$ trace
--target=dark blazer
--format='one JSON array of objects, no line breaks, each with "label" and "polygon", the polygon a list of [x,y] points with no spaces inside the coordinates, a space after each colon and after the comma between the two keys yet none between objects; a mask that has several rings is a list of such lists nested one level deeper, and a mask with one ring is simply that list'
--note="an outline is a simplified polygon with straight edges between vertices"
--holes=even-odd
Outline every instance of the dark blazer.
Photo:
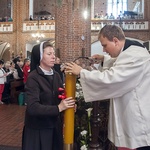
[{"label": "dark blazer", "polygon": [[58,119],[60,114],[57,106],[60,102],[60,99],[58,99],[58,88],[61,87],[62,87],[62,83],[60,77],[56,71],[54,71],[54,75],[52,76],[46,76],[38,66],[37,69],[36,69],[30,73],[26,84],[25,88],[27,95],[27,108],[25,121],[25,125],[32,128],[38,128],[36,129],[47,128],[53,128]]},{"label": "dark blazer", "polygon": [[60,104],[60,99],[58,99],[58,93],[59,95],[58,88],[62,86],[62,82],[58,73],[55,70],[53,75],[45,75],[39,67],[38,67],[32,71],[29,75],[25,86],[26,94],[27,107],[25,117],[25,125],[23,130],[22,143],[22,150],[63,150],[63,132],[62,134],[63,129],[62,122],[60,114],[58,107],[59,102]]}]

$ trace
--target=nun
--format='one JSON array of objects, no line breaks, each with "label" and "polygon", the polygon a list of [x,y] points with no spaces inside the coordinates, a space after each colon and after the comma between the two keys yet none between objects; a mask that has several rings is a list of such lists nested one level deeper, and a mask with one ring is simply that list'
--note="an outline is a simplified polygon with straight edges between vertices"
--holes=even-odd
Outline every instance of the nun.
[{"label": "nun", "polygon": [[60,94],[58,90],[61,87],[63,87],[61,79],[59,75],[53,68],[55,61],[55,52],[53,46],[47,41],[46,41],[34,46],[32,50],[31,59],[31,71],[29,75],[27,80],[25,90],[26,90],[27,100],[26,98],[27,103],[25,115],[25,120],[22,137],[22,150],[63,150],[63,125],[62,116],[64,110],[71,108],[73,108],[75,104],[75,100],[71,97],[69,97],[63,100],[59,99],[58,96]]}]

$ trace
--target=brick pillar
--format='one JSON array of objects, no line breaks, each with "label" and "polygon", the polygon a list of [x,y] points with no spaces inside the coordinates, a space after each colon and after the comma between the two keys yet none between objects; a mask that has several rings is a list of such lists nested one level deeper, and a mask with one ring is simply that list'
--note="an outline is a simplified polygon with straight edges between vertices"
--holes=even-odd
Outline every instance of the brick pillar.
[{"label": "brick pillar", "polygon": [[[56,4],[56,12],[55,19],[56,23],[55,32],[55,47],[60,50],[60,57],[63,63],[64,62],[69,61],[73,61],[74,59],[83,55],[84,54],[86,56],[90,56],[91,40],[91,22],[90,5],[88,0],[63,0],[62,2],[58,1],[56,2],[60,4]],[[84,19],[83,14],[83,12],[86,8],[88,11],[88,18],[86,19]],[[83,49],[85,50],[83,54],[83,50]]]}]

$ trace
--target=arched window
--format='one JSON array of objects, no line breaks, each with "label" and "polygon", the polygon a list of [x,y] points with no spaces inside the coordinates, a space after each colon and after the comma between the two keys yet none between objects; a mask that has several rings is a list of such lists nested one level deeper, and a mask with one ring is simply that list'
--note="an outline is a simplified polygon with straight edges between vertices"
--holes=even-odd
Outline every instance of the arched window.
[{"label": "arched window", "polygon": [[120,15],[124,13],[124,11],[127,11],[127,1],[129,0],[108,0],[107,11],[107,12],[110,17],[111,13],[112,13],[115,19]]}]

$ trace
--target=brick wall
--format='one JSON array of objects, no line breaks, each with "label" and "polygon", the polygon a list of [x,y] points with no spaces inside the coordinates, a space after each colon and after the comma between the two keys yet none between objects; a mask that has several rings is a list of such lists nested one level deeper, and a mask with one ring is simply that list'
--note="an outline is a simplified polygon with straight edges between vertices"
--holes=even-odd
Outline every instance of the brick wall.
[{"label": "brick wall", "polygon": [[[56,37],[54,33],[47,32],[43,34],[45,34],[46,38],[55,38],[56,40],[55,45],[56,43],[56,48],[60,48],[60,53],[63,61],[67,61],[80,56],[83,54],[82,49],[83,48],[85,49],[84,53],[85,57],[90,55],[90,44],[97,40],[97,38],[98,32],[91,32],[90,27],[90,20],[86,20],[86,22],[82,17],[82,11],[85,7],[84,3],[88,1],[89,0],[79,0],[79,8],[75,9],[73,9],[73,4],[71,3],[67,4],[68,1],[63,0],[64,4],[60,7],[56,8]],[[10,34],[2,33],[0,35],[0,39],[9,43],[10,43],[10,52],[5,52],[7,53],[3,56],[10,55],[9,57],[11,58],[13,52],[15,56],[16,55],[22,53],[23,58],[25,55],[26,43],[33,41],[33,39],[31,35],[31,33],[26,32],[22,32],[22,24],[24,20],[28,18],[29,14],[29,0],[13,0],[13,14],[14,32]],[[140,40],[146,41],[150,39],[150,33],[149,31],[145,31],[136,32],[138,31],[130,32],[125,32],[126,37],[136,38]],[[150,21],[150,0],[144,0],[145,4],[145,18]],[[80,40],[82,35],[84,35],[85,39],[84,41]]]},{"label": "brick wall", "polygon": [[[70,2],[62,4],[62,6],[58,6],[56,10],[56,39],[56,49],[57,47],[60,51],[61,60],[64,61],[71,61],[78,57],[83,56],[81,55],[88,56],[90,55],[90,52],[91,39],[90,32],[90,16],[86,21],[83,17],[83,11],[87,6],[87,4],[88,0],[84,1],[80,1],[78,5],[78,6],[75,7],[72,2]],[[85,40],[81,40],[82,34],[85,38]]]},{"label": "brick wall", "polygon": [[105,0],[94,0],[94,14],[98,13],[101,14],[105,15],[107,12],[107,1]]}]

